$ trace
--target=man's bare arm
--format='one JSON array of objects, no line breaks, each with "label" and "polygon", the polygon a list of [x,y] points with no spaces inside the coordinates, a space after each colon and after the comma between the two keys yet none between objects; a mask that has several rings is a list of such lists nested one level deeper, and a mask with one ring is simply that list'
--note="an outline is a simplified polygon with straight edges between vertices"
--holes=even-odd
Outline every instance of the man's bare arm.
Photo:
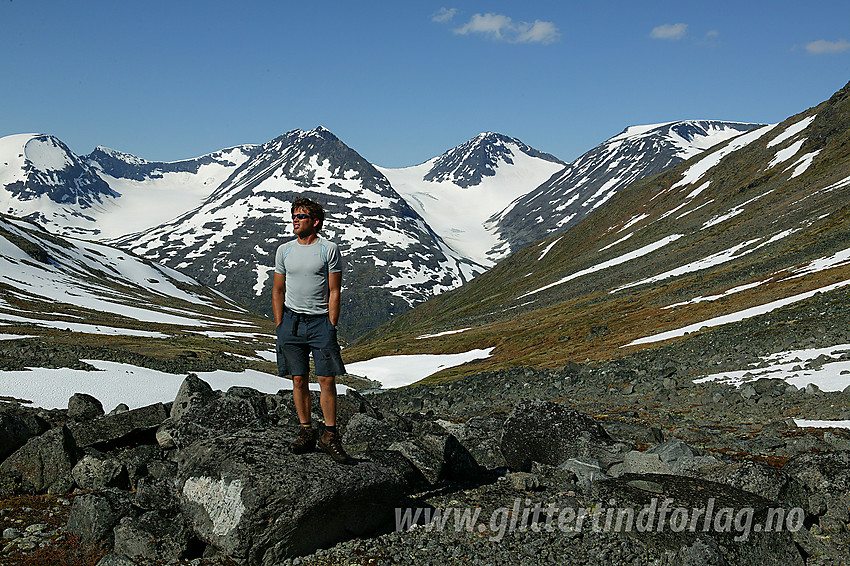
[{"label": "man's bare arm", "polygon": [[272,301],[273,313],[276,327],[279,325],[283,317],[285,292],[285,274],[275,273],[274,277],[272,295]]},{"label": "man's bare arm", "polygon": [[328,315],[331,323],[335,326],[338,324],[340,313],[341,278],[341,272],[328,273],[329,296]]}]

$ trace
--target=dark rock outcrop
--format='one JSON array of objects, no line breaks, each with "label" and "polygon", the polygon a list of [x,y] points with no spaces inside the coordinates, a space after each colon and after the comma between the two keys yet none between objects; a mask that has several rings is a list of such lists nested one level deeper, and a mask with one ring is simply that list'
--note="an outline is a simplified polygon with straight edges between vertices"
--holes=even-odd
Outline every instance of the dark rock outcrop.
[{"label": "dark rock outcrop", "polygon": [[70,428],[72,434],[78,446],[83,447],[107,445],[136,442],[133,438],[134,436],[153,435],[157,429],[168,415],[168,409],[161,402],[152,405],[110,415],[88,421],[73,424]]},{"label": "dark rock outcrop", "polygon": [[0,464],[0,476],[15,472],[19,473],[23,481],[30,485],[37,492],[43,493],[64,476],[70,473],[76,461],[76,453],[77,447],[67,427],[63,426],[49,430],[40,436],[34,437]]},{"label": "dark rock outcrop", "polygon": [[590,456],[601,460],[600,456],[612,454],[614,442],[598,422],[584,414],[558,403],[532,400],[519,402],[505,421],[501,439],[501,450],[509,467],[516,471],[528,470],[533,461],[556,466],[571,458]]},{"label": "dark rock outcrop", "polygon": [[394,469],[378,463],[362,460],[351,466],[336,465],[324,455],[317,453],[296,456],[289,454],[288,445],[294,438],[276,429],[255,427],[199,441],[179,453],[178,485],[181,509],[201,539],[238,560],[253,564],[272,565],[287,557],[296,556],[348,537],[368,534],[390,521],[407,485],[403,476]]}]

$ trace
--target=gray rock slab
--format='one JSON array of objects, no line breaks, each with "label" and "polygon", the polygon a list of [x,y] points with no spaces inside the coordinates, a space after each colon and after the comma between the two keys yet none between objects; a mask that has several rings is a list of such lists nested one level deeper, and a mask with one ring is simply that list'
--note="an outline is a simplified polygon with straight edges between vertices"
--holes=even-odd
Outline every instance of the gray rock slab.
[{"label": "gray rock slab", "polygon": [[78,446],[86,447],[119,442],[131,436],[146,433],[154,434],[156,430],[168,416],[168,409],[161,402],[151,405],[120,413],[113,414],[92,420],[74,424],[69,428]]},{"label": "gray rock slab", "polygon": [[641,474],[654,473],[667,474],[671,473],[671,469],[669,465],[661,459],[660,455],[651,453],[635,451],[630,451],[624,455],[623,468],[623,473],[637,473]]},{"label": "gray rock slab", "polygon": [[374,462],[362,460],[348,466],[336,464],[326,455],[317,452],[297,456],[289,453],[288,445],[293,439],[292,433],[277,427],[256,427],[201,440],[180,452],[177,481],[181,509],[200,539],[238,561],[253,565],[271,566],[289,557],[310,553],[321,547],[349,538],[367,534],[391,521],[404,493],[407,481],[397,469]]},{"label": "gray rock slab", "polygon": [[560,464],[559,468],[572,473],[576,476],[576,482],[579,488],[586,493],[590,492],[593,482],[603,479],[608,477],[601,468],[600,462],[592,458],[571,458]]}]

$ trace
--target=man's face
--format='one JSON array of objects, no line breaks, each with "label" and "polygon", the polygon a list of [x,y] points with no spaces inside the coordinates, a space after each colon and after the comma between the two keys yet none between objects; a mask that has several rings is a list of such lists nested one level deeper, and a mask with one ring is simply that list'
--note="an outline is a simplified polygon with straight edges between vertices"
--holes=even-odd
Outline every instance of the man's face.
[{"label": "man's face", "polygon": [[303,238],[315,233],[318,221],[309,216],[309,212],[303,208],[296,208],[292,214],[293,230],[295,235],[301,238]]}]

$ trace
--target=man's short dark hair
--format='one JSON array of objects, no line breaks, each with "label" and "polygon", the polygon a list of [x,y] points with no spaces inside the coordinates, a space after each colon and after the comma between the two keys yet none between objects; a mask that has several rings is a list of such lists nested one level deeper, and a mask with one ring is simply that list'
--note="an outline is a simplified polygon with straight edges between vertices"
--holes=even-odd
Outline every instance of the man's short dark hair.
[{"label": "man's short dark hair", "polygon": [[316,231],[321,230],[325,216],[324,208],[317,202],[305,197],[299,197],[292,203],[291,212],[294,213],[298,208],[306,210],[312,219],[320,221]]}]

